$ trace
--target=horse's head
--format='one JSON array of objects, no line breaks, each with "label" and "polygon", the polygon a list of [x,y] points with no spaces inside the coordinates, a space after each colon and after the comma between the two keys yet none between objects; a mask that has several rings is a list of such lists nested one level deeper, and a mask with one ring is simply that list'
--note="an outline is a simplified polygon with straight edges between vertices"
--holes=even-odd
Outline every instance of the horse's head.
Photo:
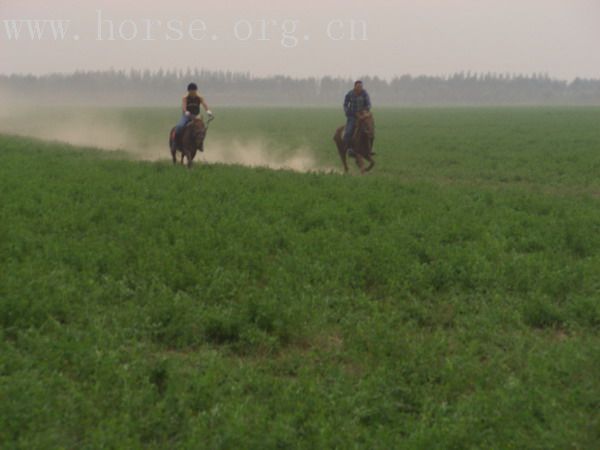
[{"label": "horse's head", "polygon": [[363,111],[358,114],[358,126],[361,131],[365,133],[366,136],[370,138],[374,138],[375,134],[375,127],[373,115],[370,111]]},{"label": "horse's head", "polygon": [[206,132],[206,128],[204,123],[201,118],[195,118],[191,126],[192,132],[193,140],[197,148],[201,148],[205,137]]}]

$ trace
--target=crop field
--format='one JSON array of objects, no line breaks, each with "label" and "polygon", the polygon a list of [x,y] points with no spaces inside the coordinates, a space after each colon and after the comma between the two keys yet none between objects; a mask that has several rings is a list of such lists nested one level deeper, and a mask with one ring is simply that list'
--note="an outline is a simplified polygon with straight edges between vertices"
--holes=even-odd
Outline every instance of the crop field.
[{"label": "crop field", "polygon": [[55,109],[0,118],[0,248],[0,449],[75,448],[226,449],[315,448],[424,449],[600,449],[600,108],[445,109],[384,109],[375,111],[377,166],[368,176],[344,175],[331,137],[343,118],[337,109],[216,109],[203,156],[191,171],[170,163],[166,141],[178,113],[168,109]]}]

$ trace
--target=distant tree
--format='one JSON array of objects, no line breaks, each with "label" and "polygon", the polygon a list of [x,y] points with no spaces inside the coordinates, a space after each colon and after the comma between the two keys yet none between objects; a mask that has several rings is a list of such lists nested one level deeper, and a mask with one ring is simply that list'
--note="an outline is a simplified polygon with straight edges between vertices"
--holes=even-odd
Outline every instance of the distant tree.
[{"label": "distant tree", "polygon": [[[24,75],[0,75],[0,96],[18,95],[22,101],[37,102],[41,99],[68,104],[85,105],[93,101],[95,105],[123,105],[170,106],[177,105],[178,99],[188,82],[194,80],[199,84],[202,92],[210,96],[211,104],[264,105],[305,105],[340,106],[344,95],[352,86],[353,80],[339,77],[307,78],[294,78],[287,76],[255,77],[246,72],[213,71],[197,68],[173,69],[137,70],[77,71],[71,74],[52,74],[40,76]],[[474,105],[600,105],[600,80],[578,78],[571,82],[554,79],[543,73],[529,75],[517,74],[476,73],[468,71],[444,76],[413,76],[406,74],[389,80],[366,76],[362,78],[376,105],[387,106]]]}]

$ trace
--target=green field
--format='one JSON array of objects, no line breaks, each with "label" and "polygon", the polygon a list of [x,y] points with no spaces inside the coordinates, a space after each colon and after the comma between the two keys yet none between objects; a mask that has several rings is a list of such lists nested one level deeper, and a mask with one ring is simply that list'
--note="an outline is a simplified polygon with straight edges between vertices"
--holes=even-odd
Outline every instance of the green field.
[{"label": "green field", "polygon": [[[220,448],[589,449],[600,448],[600,109],[393,109],[376,111],[378,166],[366,177],[201,163],[190,171],[163,161],[137,161],[167,156],[166,137],[177,111],[157,109],[39,111],[35,117],[2,118],[1,130],[38,134],[67,125],[104,145],[110,129],[123,131],[136,156],[7,135],[0,136],[0,447],[10,449],[65,448]],[[323,109],[219,109],[205,148],[226,147],[232,141],[260,143],[262,153],[279,160],[300,147],[311,154],[316,171],[340,166],[331,137],[341,118],[338,111]]]}]

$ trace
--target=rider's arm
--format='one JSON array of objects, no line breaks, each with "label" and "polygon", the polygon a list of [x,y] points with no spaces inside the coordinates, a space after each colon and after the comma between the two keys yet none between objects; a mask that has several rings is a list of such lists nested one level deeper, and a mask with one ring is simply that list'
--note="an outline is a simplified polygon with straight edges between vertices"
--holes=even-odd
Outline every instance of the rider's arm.
[{"label": "rider's arm", "polygon": [[345,97],[343,108],[344,108],[344,112],[348,115],[350,111],[351,103],[351,97],[349,92]]},{"label": "rider's arm", "polygon": [[372,106],[370,98],[370,96],[365,90],[365,109],[368,111],[370,111]]},{"label": "rider's arm", "polygon": [[209,107],[205,101],[203,97],[201,100],[201,105],[202,105],[209,116],[212,116],[213,114]]}]

